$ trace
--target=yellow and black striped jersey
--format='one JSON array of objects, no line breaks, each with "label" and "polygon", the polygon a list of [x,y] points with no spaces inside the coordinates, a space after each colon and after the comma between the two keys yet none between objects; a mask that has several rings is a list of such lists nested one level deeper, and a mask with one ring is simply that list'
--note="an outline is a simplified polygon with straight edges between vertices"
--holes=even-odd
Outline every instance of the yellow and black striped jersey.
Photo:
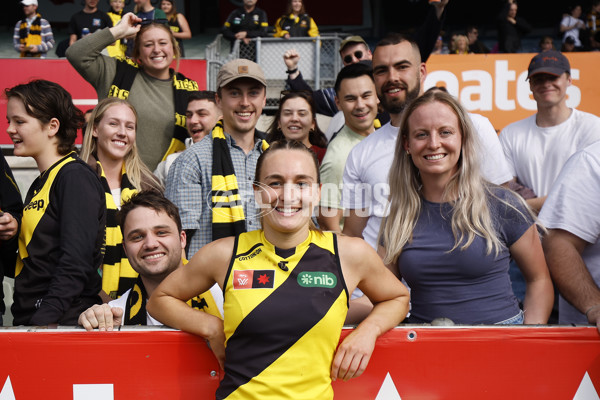
[{"label": "yellow and black striped jersey", "polygon": [[348,308],[348,294],[337,252],[337,240],[334,234],[311,231],[308,238],[296,248],[284,250],[276,248],[267,241],[262,230],[240,234],[236,239],[232,261],[225,280],[224,293],[224,326],[226,338],[226,352],[225,375],[216,394],[217,399],[267,400],[272,399],[333,399],[330,374],[331,364]]}]

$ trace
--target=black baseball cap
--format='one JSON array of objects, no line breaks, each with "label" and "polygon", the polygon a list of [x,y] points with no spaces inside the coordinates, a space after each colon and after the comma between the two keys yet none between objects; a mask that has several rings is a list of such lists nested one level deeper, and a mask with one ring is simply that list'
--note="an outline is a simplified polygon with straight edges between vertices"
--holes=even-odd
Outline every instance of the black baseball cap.
[{"label": "black baseball cap", "polygon": [[570,73],[570,64],[568,60],[561,52],[554,50],[547,50],[549,51],[542,52],[533,57],[529,65],[527,79],[536,74],[541,73],[545,73],[557,76],[559,76],[566,72]]}]

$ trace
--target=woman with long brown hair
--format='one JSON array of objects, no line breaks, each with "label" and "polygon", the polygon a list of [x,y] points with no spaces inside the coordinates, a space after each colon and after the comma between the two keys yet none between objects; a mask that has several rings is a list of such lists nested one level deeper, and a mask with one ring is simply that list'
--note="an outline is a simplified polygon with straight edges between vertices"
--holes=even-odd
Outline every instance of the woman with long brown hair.
[{"label": "woman with long brown hair", "polygon": [[[128,100],[135,108],[139,116],[137,135],[138,149],[142,160],[152,171],[168,154],[185,149],[184,141],[189,136],[185,127],[185,116],[189,91],[198,91],[197,83],[170,68],[173,61],[179,61],[179,48],[171,31],[167,25],[150,21],[146,23],[132,13],[127,13],[116,26],[98,31],[74,43],[67,51],[67,57],[75,69],[95,88],[99,98],[116,97]],[[109,44],[119,39],[133,37],[135,38],[132,60],[111,58],[101,54],[102,50]]]}]

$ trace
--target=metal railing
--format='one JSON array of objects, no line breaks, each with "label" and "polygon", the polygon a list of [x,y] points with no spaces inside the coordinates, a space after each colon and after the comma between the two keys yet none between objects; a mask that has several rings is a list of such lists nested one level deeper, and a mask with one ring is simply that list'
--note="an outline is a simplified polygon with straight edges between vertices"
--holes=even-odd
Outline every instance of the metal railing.
[{"label": "metal railing", "polygon": [[216,76],[221,66],[232,59],[239,58],[246,58],[256,61],[264,71],[267,82],[267,104],[265,109],[272,110],[277,108],[280,92],[285,89],[285,82],[287,78],[286,66],[283,60],[283,54],[288,50],[293,48],[297,50],[300,55],[299,68],[305,80],[315,90],[325,87],[333,86],[337,74],[343,65],[339,56],[340,36],[330,36],[307,37],[284,39],[280,38],[260,37],[252,39],[247,45],[239,40],[235,41],[230,51],[225,49],[230,47],[230,43],[219,34],[214,41],[206,47],[207,73],[207,89],[216,91]]}]

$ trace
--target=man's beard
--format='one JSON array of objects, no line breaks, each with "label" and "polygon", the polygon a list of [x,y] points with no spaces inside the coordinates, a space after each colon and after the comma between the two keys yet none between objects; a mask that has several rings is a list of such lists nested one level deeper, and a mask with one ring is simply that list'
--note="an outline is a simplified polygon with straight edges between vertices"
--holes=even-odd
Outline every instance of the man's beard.
[{"label": "man's beard", "polygon": [[406,90],[406,95],[404,100],[396,99],[389,102],[383,93],[380,96],[378,93],[380,102],[384,110],[391,114],[400,114],[409,103],[413,100],[419,97],[421,89],[419,79],[416,85],[412,90]]}]

